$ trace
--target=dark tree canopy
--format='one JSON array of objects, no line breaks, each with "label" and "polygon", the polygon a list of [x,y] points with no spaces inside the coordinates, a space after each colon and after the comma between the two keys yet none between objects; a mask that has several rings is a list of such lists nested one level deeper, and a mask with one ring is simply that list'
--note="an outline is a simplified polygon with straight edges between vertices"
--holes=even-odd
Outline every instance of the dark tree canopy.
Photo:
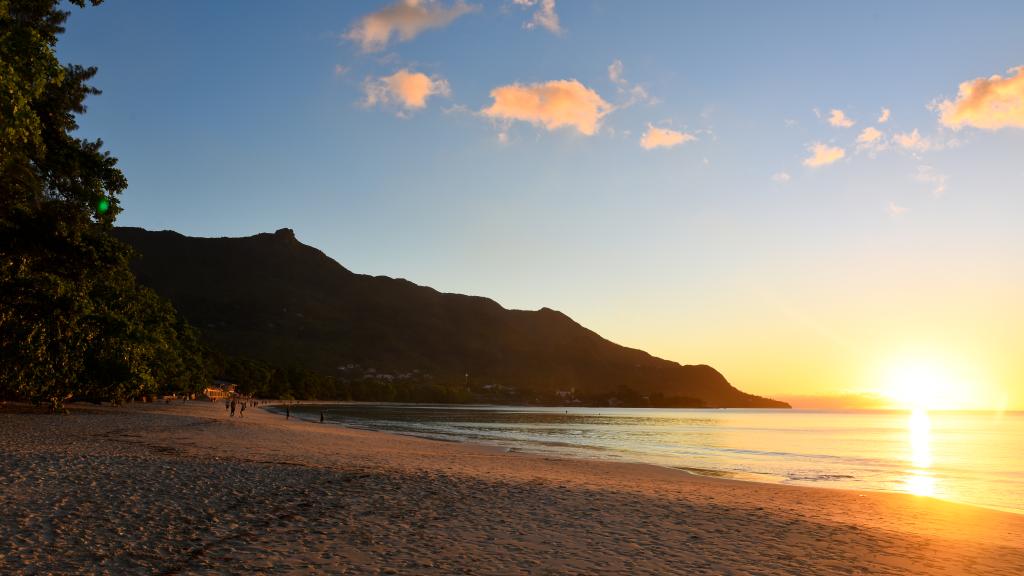
[{"label": "dark tree canopy", "polygon": [[[202,372],[197,339],[192,329],[179,320],[171,305],[137,283],[128,266],[130,250],[109,234],[120,208],[118,199],[128,183],[101,141],[76,138],[77,116],[86,112],[85,99],[100,92],[88,84],[97,69],[59,63],[54,49],[69,14],[55,0],[0,0],[0,259],[0,397],[29,399],[58,406],[68,398],[121,400],[134,395],[165,390],[190,390],[200,385]],[[71,4],[84,8],[86,0],[71,0]]]}]

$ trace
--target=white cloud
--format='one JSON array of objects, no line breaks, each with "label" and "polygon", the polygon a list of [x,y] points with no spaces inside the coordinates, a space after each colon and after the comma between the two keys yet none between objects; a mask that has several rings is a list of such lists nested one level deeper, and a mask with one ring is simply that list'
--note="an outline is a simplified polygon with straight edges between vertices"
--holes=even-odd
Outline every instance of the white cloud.
[{"label": "white cloud", "polygon": [[621,60],[615,59],[608,67],[608,76],[611,81],[616,84],[618,93],[626,99],[624,103],[618,104],[616,108],[627,108],[642,102],[654,103],[654,99],[650,97],[645,88],[639,85],[633,85],[624,78],[624,66]]},{"label": "white cloud", "polygon": [[500,120],[511,121],[518,120],[544,126],[549,131],[565,126],[573,127],[582,134],[590,136],[596,133],[602,118],[613,110],[613,106],[601,98],[598,93],[574,79],[525,85],[514,84],[497,87],[490,94],[494,101],[491,106],[481,111],[484,116]]},{"label": "white cloud", "polygon": [[856,122],[846,116],[842,110],[836,109],[832,109],[830,112],[829,122],[832,126],[846,128],[852,127]]},{"label": "white cloud", "polygon": [[401,1],[361,18],[343,37],[359,44],[363,52],[375,52],[385,49],[394,35],[401,42],[409,41],[426,29],[445,27],[460,16],[479,10],[479,6],[467,4],[462,0],[458,0],[448,8],[436,0],[399,0]]},{"label": "white cloud", "polygon": [[560,20],[555,8],[555,0],[514,0],[515,4],[526,7],[535,6],[539,6],[533,15],[531,20],[524,25],[525,28],[532,29],[539,27],[546,29],[555,34],[559,34],[563,31],[560,24]]},{"label": "white cloud", "polygon": [[880,124],[886,123],[889,119],[892,111],[888,108],[882,108],[880,115],[876,121]]},{"label": "white cloud", "polygon": [[451,91],[447,81],[439,77],[430,77],[425,74],[402,69],[392,75],[368,80],[364,84],[365,99],[363,103],[367,106],[395,104],[407,110],[424,108],[429,97],[436,95],[449,96]]},{"label": "white cloud", "polygon": [[624,66],[621,60],[615,59],[608,67],[608,75],[610,80],[614,83],[620,85],[624,85],[628,84],[623,77]]},{"label": "white cloud", "polygon": [[791,180],[791,176],[787,172],[781,171],[783,172],[778,172],[772,175],[771,178],[774,182],[781,183],[786,183]]},{"label": "white cloud", "polygon": [[676,146],[697,139],[695,135],[664,128],[659,128],[648,123],[647,129],[641,139],[640,144],[645,150],[649,150],[657,148],[671,148]]},{"label": "white cloud", "polygon": [[334,69],[334,76],[341,76],[348,72],[348,68],[340,64],[335,64]]},{"label": "white cloud", "polygon": [[938,172],[931,166],[925,165],[920,165],[914,175],[914,179],[919,182],[926,184],[931,188],[931,193],[936,197],[944,195],[947,189],[948,176]]},{"label": "white cloud", "polygon": [[810,156],[804,159],[803,164],[809,167],[818,167],[831,164],[841,159],[845,156],[845,152],[844,148],[831,146],[821,143],[815,143],[807,148],[811,152]]},{"label": "white cloud", "polygon": [[889,215],[893,217],[899,217],[906,213],[908,209],[905,207],[899,205],[892,201],[890,201],[887,206],[886,210]]},{"label": "white cloud", "polygon": [[990,130],[996,130],[1009,127],[1024,128],[1024,65],[1010,70],[1013,75],[1005,77],[994,75],[988,78],[977,78],[960,84],[956,101],[946,100],[938,104],[941,124],[956,130],[968,126]]}]

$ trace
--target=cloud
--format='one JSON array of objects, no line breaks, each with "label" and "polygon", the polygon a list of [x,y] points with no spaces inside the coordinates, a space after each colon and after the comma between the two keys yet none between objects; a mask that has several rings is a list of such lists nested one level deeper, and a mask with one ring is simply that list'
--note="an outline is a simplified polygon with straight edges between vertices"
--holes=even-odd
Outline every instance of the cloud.
[{"label": "cloud", "polygon": [[788,173],[783,171],[784,172],[778,172],[772,175],[771,178],[774,182],[781,183],[786,183],[790,181],[792,177]]},{"label": "cloud", "polygon": [[931,142],[926,138],[922,137],[916,128],[910,133],[899,133],[893,136],[893,141],[902,148],[915,152],[924,152],[932,147]]},{"label": "cloud", "polygon": [[818,167],[831,164],[841,159],[845,156],[845,151],[843,148],[830,146],[822,143],[815,143],[808,148],[812,155],[802,161],[804,165],[810,167]]},{"label": "cloud", "polygon": [[555,0],[514,0],[515,4],[525,7],[539,5],[539,8],[535,11],[531,20],[523,26],[528,29],[533,29],[538,27],[542,27],[555,34],[559,34],[563,31],[560,25],[559,17],[555,9]]},{"label": "cloud", "polygon": [[376,52],[386,48],[393,35],[397,35],[398,41],[403,42],[413,39],[421,32],[427,29],[444,27],[462,15],[479,10],[479,6],[467,4],[459,0],[447,8],[435,0],[400,0],[399,2],[367,15],[358,21],[344,36],[348,40],[358,43],[364,52]]},{"label": "cloud", "polygon": [[1024,128],[1024,66],[1009,69],[1011,76],[1003,77],[996,75],[986,78],[978,78],[961,83],[956,101],[946,100],[938,104],[941,124],[956,130],[966,126],[990,130],[996,130],[1007,127]]},{"label": "cloud", "polygon": [[407,109],[420,109],[425,107],[427,99],[431,96],[438,95],[446,96],[450,95],[450,88],[447,81],[439,77],[430,77],[425,74],[402,69],[392,75],[368,80],[364,83],[365,99],[364,103],[368,106],[393,103]]},{"label": "cloud", "polygon": [[857,152],[869,151],[873,157],[875,153],[888,149],[888,145],[884,138],[884,134],[875,127],[866,127],[861,131],[856,140]]},{"label": "cloud", "polygon": [[892,111],[888,108],[882,108],[880,116],[878,117],[877,122],[881,124],[886,123],[889,119]]},{"label": "cloud", "polygon": [[346,67],[340,64],[335,64],[334,69],[334,76],[341,76],[348,72],[349,68]]},{"label": "cloud", "polygon": [[899,217],[906,213],[908,209],[906,207],[898,205],[894,201],[889,201],[886,210],[889,215],[893,217]]},{"label": "cloud", "polygon": [[852,127],[855,123],[852,119],[848,118],[842,110],[836,109],[832,109],[830,112],[829,122],[832,126],[846,128]]},{"label": "cloud", "polygon": [[857,139],[857,144],[870,144],[876,142],[883,136],[880,131],[873,127],[867,127],[860,133]]},{"label": "cloud", "polygon": [[615,59],[608,67],[608,76],[611,81],[616,84],[618,93],[626,98],[625,102],[616,106],[619,108],[627,108],[641,102],[655,103],[655,99],[650,97],[645,88],[639,85],[632,85],[623,77],[624,67],[621,60]]},{"label": "cloud", "polygon": [[605,101],[595,92],[576,80],[571,79],[526,85],[514,84],[497,87],[489,93],[494,101],[491,106],[481,111],[483,115],[497,119],[510,121],[518,120],[544,126],[549,131],[564,126],[571,126],[584,135],[593,135],[597,131],[601,119],[615,108]]},{"label": "cloud", "polygon": [[628,84],[622,75],[624,70],[624,66],[621,60],[615,59],[608,67],[608,74],[609,78],[612,82],[621,86],[628,85]]},{"label": "cloud", "polygon": [[937,172],[932,166],[922,165],[918,167],[914,180],[930,185],[933,196],[942,196],[947,190],[948,175]]},{"label": "cloud", "polygon": [[646,132],[642,136],[640,143],[645,150],[650,150],[656,148],[671,148],[676,146],[697,139],[695,135],[664,128],[659,128],[648,123]]}]

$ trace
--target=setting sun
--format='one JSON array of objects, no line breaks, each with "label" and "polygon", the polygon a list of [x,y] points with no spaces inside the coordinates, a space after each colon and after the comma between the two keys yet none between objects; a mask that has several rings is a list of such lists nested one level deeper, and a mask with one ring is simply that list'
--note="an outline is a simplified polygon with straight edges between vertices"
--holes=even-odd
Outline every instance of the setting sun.
[{"label": "setting sun", "polygon": [[910,361],[890,367],[887,375],[882,394],[891,399],[900,408],[931,409],[946,406],[952,402],[956,387],[948,371],[939,365],[923,361]]}]

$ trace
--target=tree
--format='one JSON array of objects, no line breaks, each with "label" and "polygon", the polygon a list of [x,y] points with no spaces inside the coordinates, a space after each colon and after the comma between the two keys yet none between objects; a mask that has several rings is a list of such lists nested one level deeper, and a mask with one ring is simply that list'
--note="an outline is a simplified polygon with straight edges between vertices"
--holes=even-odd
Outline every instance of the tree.
[{"label": "tree", "polygon": [[[87,84],[97,69],[59,63],[54,50],[69,13],[58,9],[59,0],[0,0],[0,258],[0,395],[48,402],[56,408],[68,397],[117,400],[162,388],[186,391],[196,388],[203,374],[200,350],[194,331],[178,318],[172,306],[147,288],[137,285],[129,267],[130,249],[109,234],[120,209],[118,199],[128,183],[101,141],[75,138],[76,116],[85,113],[85,97],[101,93]],[[70,0],[71,4],[84,8],[86,0]]]}]

